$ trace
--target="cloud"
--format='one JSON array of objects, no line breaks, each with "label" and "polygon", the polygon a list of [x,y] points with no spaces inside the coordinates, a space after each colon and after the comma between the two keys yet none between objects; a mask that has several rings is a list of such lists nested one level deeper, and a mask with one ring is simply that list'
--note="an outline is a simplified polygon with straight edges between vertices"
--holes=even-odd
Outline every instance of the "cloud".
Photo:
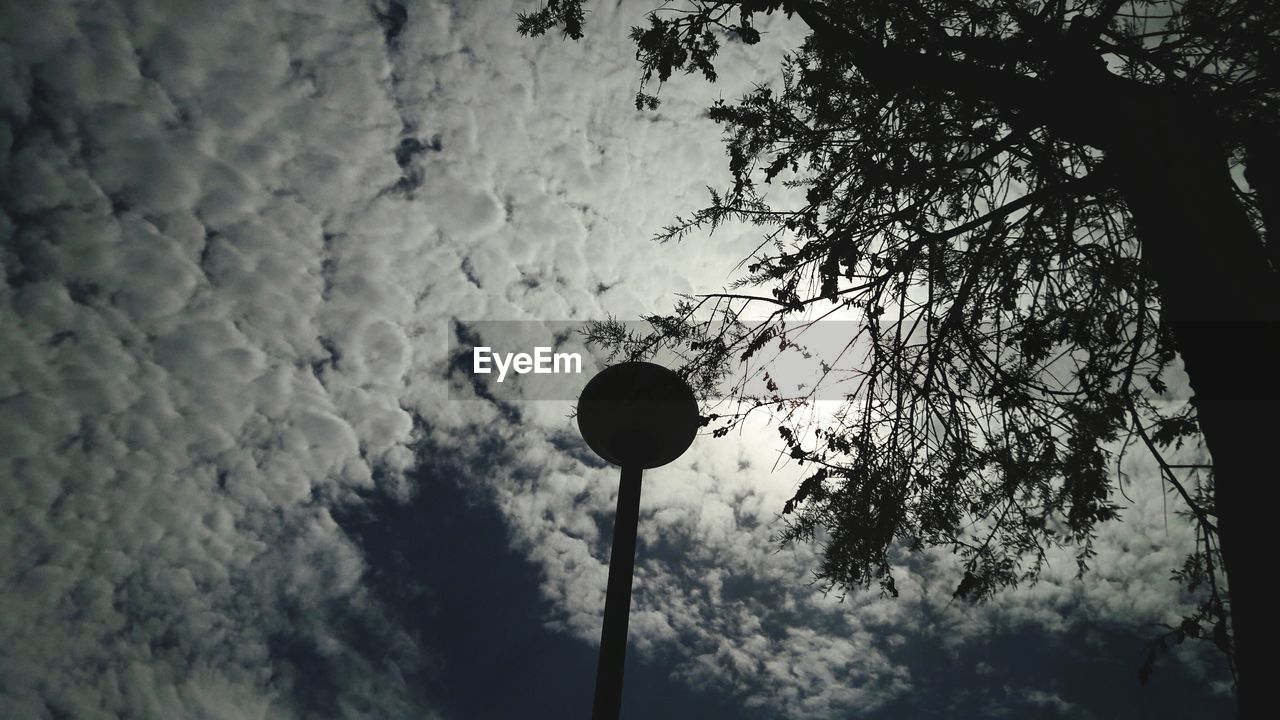
[{"label": "cloud", "polygon": [[[330,516],[330,508],[381,478],[392,489],[411,462],[411,417],[396,400],[410,365],[414,295],[390,269],[419,243],[379,218],[387,206],[378,194],[400,175],[393,156],[400,123],[390,91],[389,60],[378,25],[367,8],[340,3],[260,6],[140,3],[6,7],[3,25],[3,286],[0,290],[0,477],[6,521],[0,527],[5,593],[0,600],[0,630],[6,642],[0,712],[7,717],[311,717],[296,691],[294,660],[305,654],[344,678],[326,711],[334,716],[410,714],[411,694],[386,683],[387,665],[415,668],[418,654],[362,585],[363,559]],[[371,637],[392,648],[381,665],[358,647]]]},{"label": "cloud", "polygon": [[[670,664],[685,681],[736,693],[748,704],[813,718],[885,705],[912,688],[911,669],[894,659],[894,649],[916,637],[938,637],[954,645],[1027,626],[1063,633],[1103,619],[1144,629],[1175,620],[1185,608],[1168,576],[1194,542],[1185,524],[1175,517],[1165,531],[1163,494],[1153,467],[1129,457],[1133,502],[1123,521],[1106,527],[1097,541],[1097,572],[1078,581],[1071,551],[1053,552],[1043,577],[978,608],[949,603],[960,573],[953,559],[939,552],[903,559],[902,599],[881,599],[877,593],[852,593],[841,602],[808,584],[817,557],[812,546],[775,553],[776,514],[801,477],[794,467],[771,474],[778,452],[775,434],[757,424],[738,437],[700,444],[677,464],[650,473],[645,486],[631,638],[637,648]],[[724,175],[714,126],[695,119],[708,90],[674,85],[659,116],[641,120],[618,101],[599,97],[630,86],[634,73],[613,70],[628,57],[602,59],[628,19],[602,6],[592,17],[594,31],[565,58],[560,43],[502,52],[486,47],[487,32],[476,37],[467,72],[513,84],[511,106],[531,109],[517,119],[450,110],[451,103],[482,107],[486,84],[477,82],[439,111],[475,124],[461,137],[491,172],[472,181],[490,187],[509,206],[507,222],[471,244],[467,274],[488,299],[464,318],[551,319],[664,310],[674,291],[717,289],[752,237],[730,233],[649,249],[637,240],[701,201],[700,183]],[[498,408],[478,403],[484,410],[443,410],[454,424],[438,426],[441,445],[465,456],[470,450],[456,432],[492,432],[510,452],[485,480],[512,525],[514,543],[544,571],[543,592],[554,604],[553,626],[595,643],[603,601],[615,472],[565,456],[558,434],[574,435],[563,405],[515,402],[519,413],[519,428],[509,427]],[[765,78],[772,65],[746,66],[740,81]],[[588,83],[576,68],[595,67],[605,82]],[[597,283],[610,288],[593,299],[582,294]],[[524,236],[547,238],[540,244],[520,242]],[[551,280],[530,287],[528,276]],[[678,132],[666,126],[678,117]]]},{"label": "cloud", "polygon": [[[724,175],[718,128],[701,118],[711,93],[702,82],[670,83],[659,113],[633,111],[634,59],[625,38],[633,10],[597,6],[583,42],[521,41],[512,30],[518,3],[178,3],[138,2],[8,4],[0,13],[0,267],[0,509],[1,601],[0,714],[9,717],[431,717],[430,704],[399,680],[431,664],[364,585],[365,560],[332,514],[370,491],[406,497],[417,445],[494,471],[478,479],[506,516],[515,546],[540,568],[552,626],[595,643],[603,601],[615,473],[585,458],[564,404],[448,400],[446,376],[448,319],[582,319],[665,310],[673,293],[718,288],[756,237],[738,227],[658,249],[646,240],[666,222],[703,204],[705,182]],[[773,433],[754,425],[742,435],[708,443],[646,478],[631,639],[642,653],[669,658],[678,678],[738,694],[746,704],[810,718],[884,704],[911,688],[912,674],[892,651],[915,634],[947,634],[957,641],[1011,622],[1065,629],[1085,617],[1143,622],[1175,615],[1166,574],[1189,540],[1176,520],[1165,536],[1151,467],[1124,522],[1099,540],[1101,574],[1077,583],[1070,558],[1056,559],[1046,580],[984,608],[939,610],[951,593],[944,557],[915,558],[898,602],[856,592],[841,602],[807,584],[815,547],[774,552],[775,517],[799,476],[771,470],[777,459]],[[771,75],[794,30],[779,22],[758,53],[726,66],[717,92],[730,96]]]}]

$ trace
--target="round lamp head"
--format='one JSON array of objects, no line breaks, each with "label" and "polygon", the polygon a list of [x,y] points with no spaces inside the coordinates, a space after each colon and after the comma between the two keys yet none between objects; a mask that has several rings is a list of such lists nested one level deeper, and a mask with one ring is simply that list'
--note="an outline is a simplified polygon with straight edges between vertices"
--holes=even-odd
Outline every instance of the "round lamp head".
[{"label": "round lamp head", "polygon": [[606,368],[589,381],[580,396],[577,409],[578,426],[585,441],[594,452],[612,464],[626,467],[655,468],[675,460],[690,446],[700,426],[700,417],[696,399],[691,389],[677,373],[662,366],[646,362],[625,362]]}]

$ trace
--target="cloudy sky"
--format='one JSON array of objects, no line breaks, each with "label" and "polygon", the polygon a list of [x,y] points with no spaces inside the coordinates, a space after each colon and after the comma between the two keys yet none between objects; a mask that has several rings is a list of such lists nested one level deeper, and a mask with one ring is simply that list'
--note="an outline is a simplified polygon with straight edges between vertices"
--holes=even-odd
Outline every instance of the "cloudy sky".
[{"label": "cloudy sky", "polygon": [[[751,55],[730,47],[717,86],[692,79],[667,85],[659,112],[635,112],[636,66],[626,35],[648,4],[596,3],[584,42],[519,39],[513,19],[531,2],[56,0],[0,4],[0,591],[0,718],[569,718],[589,712],[617,475],[581,445],[566,402],[459,398],[448,390],[450,320],[555,321],[667,310],[674,293],[720,289],[755,237],[743,228],[656,247],[647,238],[726,179],[723,147],[703,108],[774,78],[778,54],[803,31],[778,21]],[[1095,572],[1079,581],[1070,554],[1057,556],[1041,580],[976,608],[949,603],[956,567],[942,554],[904,559],[901,598],[827,594],[810,583],[814,548],[776,549],[770,538],[803,470],[778,462],[778,437],[763,420],[723,439],[700,438],[686,456],[645,476],[624,714],[631,718],[1228,717],[1232,706],[1216,659],[1186,648],[1158,667],[1150,686],[1136,683],[1146,640],[1186,610],[1169,575],[1193,541],[1147,458],[1130,452],[1124,521],[1101,532]]]}]

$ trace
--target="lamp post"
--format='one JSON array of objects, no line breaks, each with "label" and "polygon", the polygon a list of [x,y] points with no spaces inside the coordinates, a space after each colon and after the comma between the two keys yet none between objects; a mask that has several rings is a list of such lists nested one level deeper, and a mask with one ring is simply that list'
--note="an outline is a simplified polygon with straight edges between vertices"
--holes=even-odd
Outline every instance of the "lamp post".
[{"label": "lamp post", "polygon": [[690,446],[701,423],[696,399],[691,389],[678,374],[662,366],[646,362],[628,362],[608,367],[592,378],[580,395],[577,411],[579,429],[588,446],[603,459],[622,468],[610,558],[608,583],[592,714],[593,720],[615,720],[619,717],[640,498],[642,470],[662,466],[678,458]]}]

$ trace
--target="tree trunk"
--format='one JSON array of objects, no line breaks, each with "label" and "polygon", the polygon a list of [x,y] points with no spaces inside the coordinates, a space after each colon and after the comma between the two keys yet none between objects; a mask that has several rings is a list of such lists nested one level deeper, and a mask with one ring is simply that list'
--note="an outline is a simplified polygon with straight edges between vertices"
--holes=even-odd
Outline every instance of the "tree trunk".
[{"label": "tree trunk", "polygon": [[1159,284],[1162,312],[1171,324],[1193,391],[1199,422],[1214,465],[1216,520],[1228,584],[1238,677],[1238,699],[1241,718],[1262,717],[1268,693],[1264,655],[1274,636],[1265,602],[1269,566],[1249,557],[1272,548],[1274,509],[1264,500],[1264,487],[1276,481],[1274,446],[1280,427],[1274,378],[1280,325],[1280,284],[1261,239],[1235,195],[1214,119],[1193,103],[1170,92],[1149,88],[1150,92],[1131,99],[1117,120],[1118,136],[1106,155],[1118,171],[1118,184],[1137,225],[1146,271]]}]

